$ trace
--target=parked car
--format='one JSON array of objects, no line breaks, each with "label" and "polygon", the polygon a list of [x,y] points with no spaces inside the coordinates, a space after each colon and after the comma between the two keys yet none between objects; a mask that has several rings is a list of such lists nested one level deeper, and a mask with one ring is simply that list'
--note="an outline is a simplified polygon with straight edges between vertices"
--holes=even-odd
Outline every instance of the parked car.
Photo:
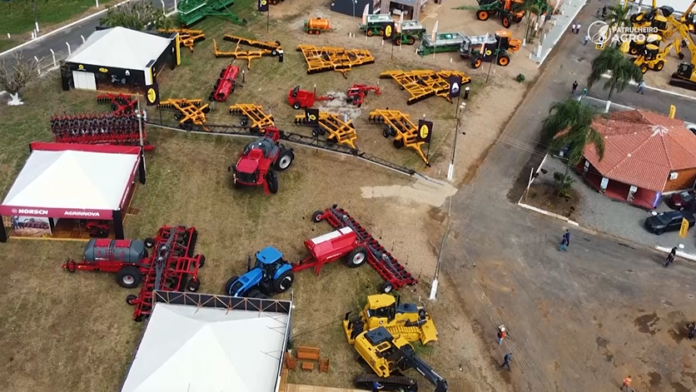
[{"label": "parked car", "polygon": [[686,219],[689,224],[689,228],[693,227],[696,222],[696,219],[692,213],[685,211],[670,211],[666,212],[661,212],[649,217],[645,221],[645,228],[649,231],[655,234],[660,235],[667,231],[679,231],[682,223],[682,219]]},{"label": "parked car", "polygon": [[691,206],[694,202],[696,198],[696,191],[690,190],[686,191],[672,194],[667,201],[668,206],[673,209],[678,210],[690,210]]}]

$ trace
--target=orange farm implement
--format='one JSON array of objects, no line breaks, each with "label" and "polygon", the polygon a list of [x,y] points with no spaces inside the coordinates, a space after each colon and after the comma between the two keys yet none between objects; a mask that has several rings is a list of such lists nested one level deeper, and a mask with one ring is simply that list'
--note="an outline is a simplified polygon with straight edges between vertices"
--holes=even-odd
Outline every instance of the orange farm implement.
[{"label": "orange farm implement", "polygon": [[308,66],[307,74],[312,74],[330,71],[335,71],[340,72],[347,78],[346,73],[354,67],[374,63],[375,59],[369,51],[362,49],[348,49],[337,47],[318,47],[311,45],[298,45],[297,50],[302,52]]},{"label": "orange farm implement", "polygon": [[[227,41],[231,41],[236,43],[236,48],[232,51],[220,51],[218,48],[215,40],[213,40],[214,46],[214,52],[216,57],[233,57],[239,60],[247,60],[247,69],[251,69],[250,65],[252,60],[260,58],[264,56],[280,56],[282,62],[282,48],[279,41],[259,41],[231,35],[225,35],[223,39]],[[256,50],[240,50],[240,45],[245,45],[257,48]]]},{"label": "orange farm implement", "polygon": [[449,96],[450,88],[449,77],[454,76],[461,77],[462,86],[471,82],[471,78],[461,72],[444,70],[440,71],[428,70],[416,70],[407,72],[399,70],[400,71],[387,71],[380,74],[380,79],[385,79],[389,78],[394,79],[401,89],[408,91],[411,96],[406,103],[409,105],[416,103],[433,96],[439,96],[444,98],[451,102]]},{"label": "orange farm implement", "polygon": [[159,29],[159,32],[166,33],[179,33],[179,41],[180,45],[189,49],[192,53],[194,50],[195,43],[199,41],[205,40],[205,35],[202,30],[184,29],[186,28],[177,29]]},{"label": "orange farm implement", "polygon": [[315,34],[317,35],[323,32],[329,32],[334,31],[330,24],[328,19],[322,18],[312,18],[304,22],[304,31],[310,34]]},{"label": "orange farm implement", "polygon": [[312,113],[312,110],[306,110],[304,115],[297,115],[294,120],[295,124],[307,125],[313,127],[312,133],[313,137],[317,138],[324,135],[328,132],[327,141],[331,143],[337,143],[346,145],[356,150],[355,142],[357,135],[354,126],[350,120],[345,121],[338,115],[325,112],[319,112],[318,116]]},{"label": "orange farm implement", "polygon": [[262,106],[251,104],[236,104],[229,107],[229,112],[232,114],[242,116],[240,123],[241,127],[250,128],[251,133],[261,133],[261,130],[271,127],[274,127],[274,120],[272,115],[264,113],[262,110]]},{"label": "orange farm implement", "polygon": [[393,144],[396,149],[406,147],[414,149],[426,164],[430,163],[422,150],[422,145],[427,142],[421,140],[418,135],[419,131],[418,126],[409,119],[409,115],[403,113],[397,110],[375,110],[369,113],[368,121],[372,123],[386,124],[383,133],[384,138],[394,137]]},{"label": "orange farm implement", "polygon": [[210,130],[205,126],[206,120],[206,114],[210,112],[210,108],[207,104],[203,104],[201,99],[190,100],[188,99],[167,99],[169,100],[162,101],[157,106],[161,109],[173,109],[179,112],[175,114],[175,119],[179,122],[181,129],[189,129],[191,125],[201,125],[206,131]]}]

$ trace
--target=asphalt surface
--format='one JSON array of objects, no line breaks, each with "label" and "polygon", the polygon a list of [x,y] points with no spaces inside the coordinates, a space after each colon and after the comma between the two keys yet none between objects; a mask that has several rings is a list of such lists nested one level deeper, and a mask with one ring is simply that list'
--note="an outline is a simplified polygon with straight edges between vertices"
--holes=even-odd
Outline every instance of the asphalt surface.
[{"label": "asphalt surface", "polygon": [[[68,56],[68,43],[72,51],[76,50],[83,42],[82,37],[86,39],[95,31],[100,19],[104,14],[92,17],[79,23],[44,38],[39,39],[19,49],[23,53],[25,58],[31,58],[36,57],[40,59],[46,59],[41,64],[48,64],[52,57],[51,48],[55,53],[57,60],[62,60]],[[167,10],[173,9],[175,0],[163,0]],[[162,9],[162,1],[158,0],[152,0],[153,5]],[[12,57],[12,53],[8,53],[0,57]],[[8,60],[9,64],[13,60]]]},{"label": "asphalt surface", "polygon": [[[567,254],[556,250],[566,223],[521,208],[514,204],[522,194],[530,168],[538,166],[544,151],[531,152],[543,119],[552,103],[569,97],[573,79],[582,84],[589,72],[590,48],[581,45],[582,35],[567,35],[560,42],[541,76],[479,169],[475,178],[452,198],[452,228],[443,255],[440,290],[454,290],[460,297],[465,310],[474,322],[474,328],[490,346],[490,357],[476,365],[498,367],[506,351],[513,352],[512,372],[502,371],[514,391],[617,391],[624,376],[632,374],[634,390],[687,392],[696,385],[692,371],[695,345],[684,339],[686,320],[694,318],[693,264],[680,260],[668,269],[661,265],[664,255],[621,240],[582,231],[571,226],[571,245]],[[504,323],[511,332],[501,347],[495,340],[496,327]],[[590,17],[601,4],[593,3],[582,12],[579,20],[587,27]],[[655,111],[663,104],[651,101]],[[688,114],[678,108],[677,115]]]}]

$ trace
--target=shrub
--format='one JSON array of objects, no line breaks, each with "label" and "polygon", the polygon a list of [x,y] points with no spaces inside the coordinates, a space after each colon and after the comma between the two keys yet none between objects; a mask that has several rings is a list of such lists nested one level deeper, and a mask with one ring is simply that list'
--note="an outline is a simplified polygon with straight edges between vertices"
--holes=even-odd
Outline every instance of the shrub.
[{"label": "shrub", "polygon": [[526,79],[524,75],[520,73],[520,74],[517,75],[516,80],[517,82],[521,82],[520,83],[525,81],[525,79]]}]

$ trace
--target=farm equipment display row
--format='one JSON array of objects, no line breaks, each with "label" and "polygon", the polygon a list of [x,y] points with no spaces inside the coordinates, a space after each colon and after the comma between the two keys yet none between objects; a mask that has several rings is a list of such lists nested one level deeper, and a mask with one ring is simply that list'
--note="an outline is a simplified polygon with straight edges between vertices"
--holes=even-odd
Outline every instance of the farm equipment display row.
[{"label": "farm equipment display row", "polygon": [[369,50],[361,49],[347,49],[339,47],[319,47],[312,45],[298,45],[296,50],[302,52],[308,67],[307,74],[313,74],[330,71],[340,72],[347,78],[346,73],[355,67],[374,63],[375,60]]},{"label": "farm equipment display row", "polygon": [[471,78],[462,72],[446,70],[437,71],[433,70],[423,70],[403,71],[400,70],[396,71],[387,71],[380,74],[380,79],[386,79],[391,78],[397,83],[402,90],[406,90],[411,95],[406,104],[411,105],[433,96],[439,96],[444,98],[451,102],[450,93],[452,90],[451,79],[456,78],[460,83],[460,87],[471,82]]},{"label": "farm equipment display row", "polygon": [[83,261],[70,259],[61,266],[70,273],[78,271],[89,271],[115,273],[118,284],[125,288],[134,288],[141,286],[139,295],[127,295],[126,302],[135,306],[133,317],[135,321],[142,321],[150,315],[152,310],[152,294],[154,290],[167,291],[185,291],[196,292],[200,286],[198,275],[199,269],[205,264],[205,256],[195,253],[195,249],[198,233],[194,227],[175,226],[162,226],[155,237],[142,240],[125,240],[91,239],[85,247]]},{"label": "farm equipment display row", "polygon": [[[213,46],[215,57],[233,57],[239,60],[247,60],[247,69],[251,69],[251,61],[266,56],[279,57],[279,61],[283,62],[283,51],[279,41],[259,41],[231,35],[225,35],[223,39],[227,41],[235,42],[237,47],[232,51],[225,51],[219,50],[216,41],[213,39]],[[241,50],[239,46],[244,45],[256,48],[255,50]]]},{"label": "farm equipment display row", "polygon": [[[114,115],[109,113],[103,114],[61,115],[51,117],[51,129],[56,143],[99,144],[132,145],[138,145],[140,141],[140,133],[139,120],[136,114],[130,114]],[[146,150],[155,148],[148,144]],[[143,138],[145,138],[145,131],[143,125]]]}]

